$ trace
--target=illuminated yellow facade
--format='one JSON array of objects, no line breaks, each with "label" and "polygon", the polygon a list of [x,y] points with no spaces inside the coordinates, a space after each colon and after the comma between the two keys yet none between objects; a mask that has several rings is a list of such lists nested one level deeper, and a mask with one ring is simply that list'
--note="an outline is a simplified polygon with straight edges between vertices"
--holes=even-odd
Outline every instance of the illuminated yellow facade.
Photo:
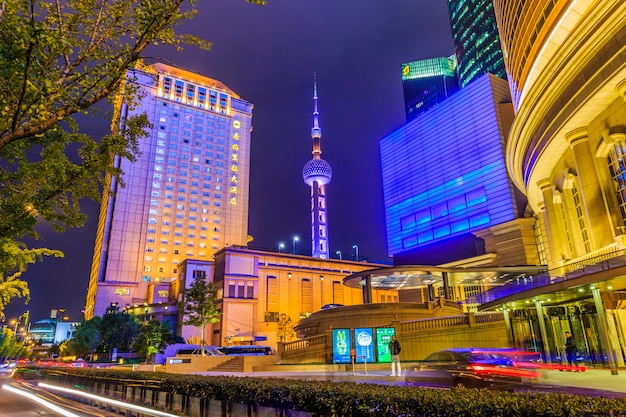
[{"label": "illuminated yellow facade", "polygon": [[558,360],[566,331],[571,331],[587,363],[609,366],[613,373],[626,362],[626,308],[626,100],[626,2],[597,0],[494,0],[495,8],[512,97],[516,113],[507,143],[505,156],[508,171],[515,185],[527,195],[529,205],[527,215],[536,217],[535,235],[541,257],[548,266],[548,273],[513,283],[507,288],[486,296],[480,309],[499,308],[507,311],[515,335],[528,335],[517,341],[527,344],[541,338],[549,360]]},{"label": "illuminated yellow facade", "polygon": [[626,87],[626,4],[622,2],[590,1],[509,1],[495,0],[496,10],[510,83],[517,114],[512,126],[506,151],[507,165],[513,181],[527,195],[531,210],[540,217],[547,264],[552,267],[602,251],[621,248],[626,218],[626,183],[622,178],[625,167],[621,163],[622,150],[626,150],[625,134],[626,106],[624,99]]},{"label": "illuminated yellow facade", "polygon": [[[294,326],[303,318],[332,305],[363,305],[363,290],[343,285],[343,279],[347,276],[370,269],[381,268],[380,264],[304,256],[252,249],[244,247],[230,246],[216,252],[215,261],[202,261],[189,259],[180,265],[180,278],[170,286],[170,299],[173,303],[180,298],[180,289],[190,286],[194,279],[207,279],[214,282],[218,290],[218,307],[221,313],[220,322],[208,326],[205,333],[207,342],[217,346],[232,344],[256,344],[277,347],[278,325],[281,314],[289,318]],[[174,314],[175,306],[168,312],[163,311],[165,305],[153,304],[133,310],[138,315],[158,317],[161,321],[174,322],[165,317],[169,314]],[[373,303],[395,303],[399,302],[397,289],[389,290],[374,290],[372,295]],[[183,326],[179,316],[177,333],[187,340],[193,340],[199,338],[200,330],[192,326]],[[295,334],[286,337],[287,341],[295,340]]]},{"label": "illuminated yellow facade", "polygon": [[123,173],[124,187],[112,179],[103,196],[84,317],[101,316],[111,303],[117,303],[120,309],[134,305],[168,301],[168,285],[178,279],[178,264],[189,258],[210,260],[217,251],[228,245],[247,245],[250,133],[253,106],[219,81],[165,64],[159,63],[130,70],[129,75],[141,95],[135,107],[121,101],[116,104],[116,114],[120,115],[120,127],[129,116],[145,113],[152,125],[147,131],[148,136],[139,140],[139,155],[136,161],[115,160]]}]

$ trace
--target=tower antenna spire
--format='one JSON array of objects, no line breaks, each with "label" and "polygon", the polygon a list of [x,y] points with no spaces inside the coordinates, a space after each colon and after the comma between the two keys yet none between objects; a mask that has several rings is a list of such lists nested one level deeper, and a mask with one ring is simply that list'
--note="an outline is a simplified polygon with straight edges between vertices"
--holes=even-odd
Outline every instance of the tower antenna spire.
[{"label": "tower antenna spire", "polygon": [[311,131],[311,137],[313,142],[312,159],[306,163],[303,169],[303,178],[305,183],[311,187],[312,250],[312,256],[320,258],[329,258],[327,220],[326,193],[326,185],[331,182],[332,174],[332,170],[329,164],[321,158],[321,140],[322,134],[319,122],[318,102],[316,72],[314,71],[313,99],[314,103],[313,114],[313,127]]},{"label": "tower antenna spire", "polygon": [[[313,120],[313,126],[311,134],[313,139],[320,139],[322,134],[321,129],[319,126],[318,98],[317,94],[316,75],[316,71],[313,72],[314,78],[313,101],[314,101]],[[318,146],[317,158],[321,153],[321,148]],[[313,154],[316,155],[315,143],[314,145]]]}]

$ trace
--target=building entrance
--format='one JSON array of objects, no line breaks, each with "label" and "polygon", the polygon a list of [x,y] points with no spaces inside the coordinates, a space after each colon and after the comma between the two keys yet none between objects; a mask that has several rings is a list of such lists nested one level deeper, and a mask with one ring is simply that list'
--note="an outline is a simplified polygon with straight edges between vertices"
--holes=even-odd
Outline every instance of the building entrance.
[{"label": "building entrance", "polygon": [[[607,346],[603,346],[600,334],[599,318],[593,301],[585,300],[580,302],[543,308],[543,316],[547,339],[544,343],[536,309],[532,308],[516,310],[509,312],[513,345],[517,348],[529,351],[540,352],[544,360],[555,364],[566,363],[565,344],[565,332],[570,332],[575,342],[577,350],[577,358],[580,363],[590,367],[608,367]],[[617,366],[623,367],[626,362],[626,349],[624,344],[626,331],[626,310],[606,310],[606,314],[609,325],[609,348],[613,351]]]}]

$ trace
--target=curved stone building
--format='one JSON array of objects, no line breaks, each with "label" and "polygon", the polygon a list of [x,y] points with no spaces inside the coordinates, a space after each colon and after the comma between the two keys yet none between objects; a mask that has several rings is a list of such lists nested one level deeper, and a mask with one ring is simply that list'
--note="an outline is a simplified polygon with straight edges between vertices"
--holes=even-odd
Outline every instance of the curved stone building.
[{"label": "curved stone building", "polygon": [[496,12],[501,33],[510,85],[517,113],[511,129],[506,152],[508,170],[514,182],[527,196],[531,209],[542,217],[548,244],[546,250],[548,265],[557,266],[569,260],[586,256],[595,251],[620,246],[626,219],[626,182],[623,177],[626,167],[622,162],[622,154],[626,149],[626,28],[626,4],[622,2],[580,1],[496,1]]},{"label": "curved stone building", "polygon": [[[541,253],[551,271],[547,286],[532,294],[525,293],[526,303],[560,307],[544,310],[549,317],[541,331],[543,338],[555,339],[550,349],[558,349],[563,330],[572,329],[581,350],[587,351],[592,361],[624,364],[625,309],[626,276],[624,247],[626,240],[626,97],[626,1],[561,0],[493,0],[511,92],[516,112],[506,147],[507,168],[514,183],[528,197],[529,209],[537,219],[536,235]],[[520,295],[502,298],[490,304],[510,307],[524,298]]]}]

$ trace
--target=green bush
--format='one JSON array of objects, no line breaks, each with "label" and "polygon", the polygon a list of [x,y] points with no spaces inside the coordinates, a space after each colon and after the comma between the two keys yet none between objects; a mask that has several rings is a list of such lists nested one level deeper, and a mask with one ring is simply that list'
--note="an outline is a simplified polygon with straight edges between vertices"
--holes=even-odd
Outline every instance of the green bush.
[{"label": "green bush", "polygon": [[135,372],[99,369],[68,369],[64,370],[42,370],[43,375],[55,373],[89,380],[116,381],[126,384],[207,399],[223,400],[240,403],[255,404],[269,407],[307,411],[334,417],[384,416],[423,417],[430,416],[453,417],[523,417],[565,417],[626,416],[626,399],[612,399],[556,393],[502,392],[473,389],[456,389],[444,390],[347,382],[296,380],[271,378],[183,375],[146,372]]}]

